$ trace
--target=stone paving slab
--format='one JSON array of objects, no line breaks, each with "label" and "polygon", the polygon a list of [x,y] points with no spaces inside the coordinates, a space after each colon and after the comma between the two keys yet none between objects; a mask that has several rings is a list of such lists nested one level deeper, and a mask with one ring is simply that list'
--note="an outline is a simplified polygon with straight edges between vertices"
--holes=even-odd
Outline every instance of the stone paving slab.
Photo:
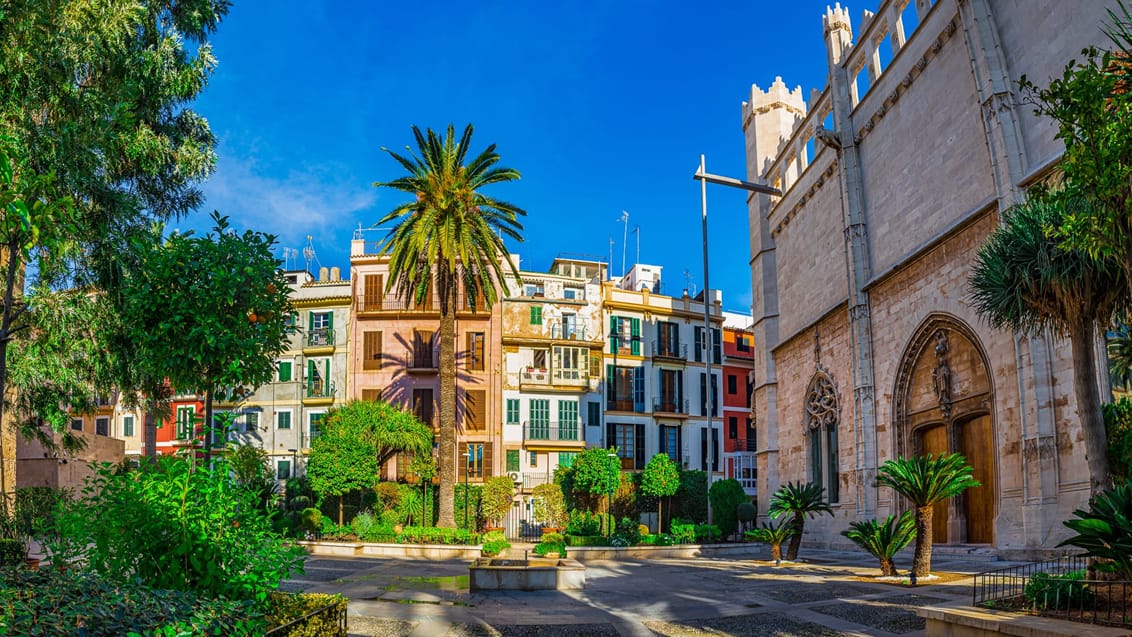
[{"label": "stone paving slab", "polygon": [[844,632],[829,629],[818,624],[796,620],[784,614],[774,613],[762,613],[755,615],[745,615],[703,620],[674,622],[663,622],[647,621],[643,624],[655,635],[662,637],[720,637],[724,635],[731,637],[840,637]]},{"label": "stone paving slab", "polygon": [[850,622],[879,629],[896,634],[905,634],[925,629],[925,619],[917,616],[912,608],[946,602],[945,598],[911,594],[884,598],[877,600],[848,600],[835,604],[809,607],[810,610],[832,616]]},{"label": "stone paving slab", "polygon": [[445,637],[620,637],[620,632],[611,624],[572,624],[556,625],[552,624],[534,625],[492,625],[476,623],[455,624],[445,633]]}]

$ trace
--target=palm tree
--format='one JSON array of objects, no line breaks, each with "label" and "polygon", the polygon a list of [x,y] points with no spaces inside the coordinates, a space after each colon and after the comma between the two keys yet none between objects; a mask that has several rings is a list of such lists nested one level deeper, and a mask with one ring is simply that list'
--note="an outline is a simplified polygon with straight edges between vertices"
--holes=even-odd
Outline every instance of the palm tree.
[{"label": "palm tree", "polygon": [[406,170],[407,174],[392,181],[373,184],[405,192],[414,198],[392,209],[378,224],[395,223],[382,244],[381,255],[390,255],[388,289],[420,305],[436,291],[439,300],[440,320],[440,419],[438,465],[440,478],[438,526],[455,527],[454,488],[456,480],[456,397],[455,316],[458,290],[463,292],[473,309],[480,299],[488,309],[500,298],[500,286],[505,285],[504,265],[517,282],[519,274],[504,245],[502,235],[522,242],[518,217],[527,213],[514,205],[488,196],[479,191],[489,185],[520,179],[518,170],[495,166],[499,159],[494,143],[468,161],[473,126],[468,125],[458,141],[451,124],[443,137],[429,128],[425,134],[413,125],[417,148],[407,156],[382,148]]},{"label": "palm tree", "polygon": [[824,488],[815,483],[788,482],[777,490],[773,495],[770,503],[768,512],[772,517],[777,518],[788,513],[794,515],[791,523],[794,533],[788,546],[786,560],[796,560],[804,530],[805,516],[813,517],[820,513],[826,513],[832,516],[833,512],[829,505],[824,500]]},{"label": "palm tree", "polygon": [[934,455],[887,460],[878,470],[877,484],[881,486],[888,486],[911,502],[914,508],[916,541],[913,563],[913,574],[917,577],[928,577],[931,569],[933,508],[936,503],[955,497],[968,488],[982,485],[972,477],[972,468],[961,454]]},{"label": "palm tree", "polygon": [[915,520],[911,512],[905,511],[899,518],[890,514],[882,523],[874,519],[851,522],[848,530],[842,532],[843,535],[874,556],[878,558],[883,576],[892,577],[898,575],[892,558],[907,546],[916,536]]},{"label": "palm tree", "polygon": [[777,525],[769,522],[764,522],[761,526],[745,533],[746,536],[758,542],[766,543],[770,546],[771,552],[771,559],[778,563],[782,560],[781,544],[789,538],[798,536],[792,524],[788,522],[784,522]]},{"label": "palm tree", "polygon": [[1082,428],[1093,494],[1103,491],[1109,479],[1105,429],[1096,382],[1097,371],[1093,338],[1096,324],[1107,325],[1117,310],[1128,303],[1122,266],[1113,259],[1099,260],[1078,249],[1071,249],[1054,231],[1085,210],[1088,204],[1058,191],[1042,190],[1008,210],[1003,225],[990,235],[978,252],[970,279],[970,301],[975,310],[994,327],[1034,333],[1049,329],[1060,335],[1068,335],[1071,345],[1077,406]]}]

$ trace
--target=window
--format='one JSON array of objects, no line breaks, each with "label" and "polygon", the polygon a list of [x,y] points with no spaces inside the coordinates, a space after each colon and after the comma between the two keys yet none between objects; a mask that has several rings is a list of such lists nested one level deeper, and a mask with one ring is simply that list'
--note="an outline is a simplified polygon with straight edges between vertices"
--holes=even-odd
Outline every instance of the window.
[{"label": "window", "polygon": [[644,392],[645,388],[643,367],[615,367],[610,364],[607,368],[607,409],[611,410],[644,412]]},{"label": "window", "polygon": [[361,400],[372,402],[376,402],[382,398],[382,390],[375,388],[363,388],[361,391]]},{"label": "window", "polygon": [[291,460],[277,460],[277,473],[276,480],[288,480],[291,476]]},{"label": "window", "polygon": [[839,423],[839,403],[835,387],[831,378],[826,374],[818,372],[811,381],[806,402],[806,426],[808,430],[809,461],[811,481],[823,487],[830,503],[839,502],[839,467],[837,430]]},{"label": "window", "polygon": [[325,330],[332,327],[333,313],[329,311],[311,311],[309,314],[309,327],[312,332],[319,330]]},{"label": "window", "polygon": [[363,335],[363,370],[380,370],[382,366],[383,346],[382,338],[383,334],[382,331],[365,331]]},{"label": "window", "polygon": [[486,390],[465,390],[466,409],[465,414],[465,424],[467,429],[480,431],[485,429],[486,425]]},{"label": "window", "polygon": [[530,417],[528,433],[528,439],[533,440],[547,440],[551,439],[550,432],[549,407],[549,399],[531,399],[529,402],[529,411]]},{"label": "window", "polygon": [[747,336],[741,334],[736,336],[736,347],[737,351],[742,352],[749,352],[751,348],[750,347],[749,341]]},{"label": "window", "polygon": [[529,325],[542,325],[542,310],[541,306],[531,306],[529,312]]},{"label": "window", "polygon": [[711,328],[712,340],[712,360],[713,364],[720,364],[722,355],[722,340],[721,331],[717,328]]},{"label": "window", "polygon": [[640,355],[640,319],[615,316],[610,316],[610,353],[616,353],[620,355]]},{"label": "window", "polygon": [[578,401],[574,400],[560,400],[558,403],[558,440],[571,440],[575,441],[579,439],[578,424]]},{"label": "window", "polygon": [[738,418],[734,416],[730,416],[728,423],[728,438],[734,440],[738,439]]},{"label": "window", "polygon": [[534,468],[538,466],[538,454],[534,451],[529,451],[529,467]]},{"label": "window", "polygon": [[622,469],[629,470],[640,469],[644,467],[645,454],[644,443],[644,424],[616,424],[609,426],[609,434],[612,438],[608,442],[610,446],[616,446]]},{"label": "window", "polygon": [[[695,351],[694,360],[697,362],[704,362],[705,358],[704,353],[706,346],[704,335],[704,331],[702,326],[696,326],[694,332],[694,347]],[[711,328],[712,342],[712,364],[720,364],[722,355],[721,344],[721,335],[720,330],[716,328]]]},{"label": "window", "polygon": [[331,381],[330,358],[325,358],[321,359],[307,359],[307,370],[306,397],[328,397],[333,396],[333,390]]},{"label": "window", "polygon": [[277,378],[278,382],[288,382],[292,380],[292,369],[293,361],[281,361],[278,363]]},{"label": "window", "polygon": [[670,413],[685,413],[682,387],[683,371],[661,369],[659,373],[659,394],[653,410]]},{"label": "window", "polygon": [[417,368],[423,368],[427,369],[437,367],[433,362],[433,332],[426,330],[414,330],[413,335],[413,361],[410,367]]},{"label": "window", "polygon": [[195,420],[195,408],[192,406],[185,406],[176,408],[176,434],[178,440],[188,440],[193,437]]},{"label": "window", "polygon": [[412,396],[412,409],[414,414],[418,420],[427,425],[434,425],[434,414],[433,389],[413,389]]},{"label": "window", "polygon": [[727,379],[727,394],[733,395],[737,393],[737,377],[732,374],[728,374]]},{"label": "window", "polygon": [[483,478],[487,477],[484,472],[484,443],[468,443],[465,448],[466,458],[466,469],[468,478]]},{"label": "window", "polygon": [[708,436],[708,429],[702,426],[700,430],[701,436],[701,469],[706,471],[710,461],[711,471],[718,471],[720,451],[719,446],[719,430],[713,427],[711,430],[711,440],[712,444],[709,457]]},{"label": "window", "polygon": [[537,369],[544,370],[548,367],[547,363],[548,351],[543,349],[532,350],[532,366]]},{"label": "window", "polygon": [[563,291],[563,298],[567,300],[574,300],[583,298],[584,294],[582,290],[575,288],[565,287]]},{"label": "window", "polygon": [[320,434],[320,422],[325,416],[325,412],[320,412],[318,413],[310,413],[308,417],[309,427],[309,440],[312,441]]},{"label": "window", "polygon": [[506,450],[506,470],[509,472],[516,472],[520,471],[520,451],[516,449]]},{"label": "window", "polygon": [[[719,409],[718,392],[718,377],[714,373],[711,378],[711,416],[718,416]],[[700,396],[701,406],[700,415],[706,415],[708,411],[707,404],[707,378],[706,373],[700,373]]]},{"label": "window", "polygon": [[276,427],[280,430],[287,430],[291,429],[291,419],[292,413],[289,410],[285,411],[276,411]]},{"label": "window", "polygon": [[544,287],[541,283],[539,284],[526,284],[524,290],[524,295],[532,297],[544,297]]},{"label": "window", "polygon": [[563,313],[561,317],[561,326],[559,335],[551,335],[560,338],[573,340],[581,337],[581,332],[577,315],[573,313]]},{"label": "window", "polygon": [[519,399],[506,399],[506,424],[518,424],[520,420],[520,403]]},{"label": "window", "polygon": [[123,436],[130,437],[135,436],[135,420],[134,416],[123,416],[122,425]]},{"label": "window", "polygon": [[100,417],[95,419],[95,431],[96,435],[105,436],[109,436],[109,417]]},{"label": "window", "polygon": [[659,356],[674,357],[682,357],[679,345],[679,337],[678,324],[671,322],[659,322],[656,324],[657,330],[657,339],[655,355]]},{"label": "window", "polygon": [[589,401],[587,404],[587,424],[592,427],[599,427],[601,424],[601,404],[596,401]]},{"label": "window", "polygon": [[485,334],[482,332],[470,332],[466,334],[467,339],[466,354],[467,369],[481,371],[485,369]]},{"label": "window", "polygon": [[383,282],[383,275],[379,274],[369,274],[364,276],[364,285],[363,310],[380,310],[382,306],[382,301],[384,289]]},{"label": "window", "polygon": [[668,455],[668,457],[682,467],[681,451],[682,453],[681,428],[680,426],[663,425],[659,427],[659,452]]},{"label": "window", "polygon": [[83,421],[81,418],[71,419],[71,429],[77,431],[83,431]]},{"label": "window", "polygon": [[558,452],[558,466],[567,468],[571,467],[578,454],[577,452]]},{"label": "window", "polygon": [[244,417],[245,427],[245,431],[254,432],[259,429],[260,412],[247,412]]},{"label": "window", "polygon": [[585,380],[588,374],[589,364],[589,353],[587,348],[557,346],[553,347],[554,376],[555,380]]}]

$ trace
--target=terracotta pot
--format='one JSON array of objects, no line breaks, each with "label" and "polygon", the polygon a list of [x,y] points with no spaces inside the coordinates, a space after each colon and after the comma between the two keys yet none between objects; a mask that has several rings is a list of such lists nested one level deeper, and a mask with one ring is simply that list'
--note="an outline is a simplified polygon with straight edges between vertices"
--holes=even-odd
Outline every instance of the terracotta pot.
[{"label": "terracotta pot", "polygon": [[30,570],[34,571],[38,571],[41,563],[41,558],[33,558],[29,557],[25,559],[25,566]]},{"label": "terracotta pot", "polygon": [[562,531],[562,527],[546,526],[542,527],[542,534],[553,533],[559,533]]},{"label": "terracotta pot", "polygon": [[415,475],[409,474],[404,477],[407,484],[417,484],[419,481],[419,477]]}]

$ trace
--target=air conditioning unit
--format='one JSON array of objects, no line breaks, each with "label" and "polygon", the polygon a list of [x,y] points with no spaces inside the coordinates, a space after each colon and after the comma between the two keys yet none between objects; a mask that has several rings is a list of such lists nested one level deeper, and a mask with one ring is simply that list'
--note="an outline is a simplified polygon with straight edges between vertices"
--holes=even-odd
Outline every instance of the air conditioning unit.
[{"label": "air conditioning unit", "polygon": [[508,473],[508,477],[515,483],[520,483],[521,479],[520,472],[513,471]]}]

